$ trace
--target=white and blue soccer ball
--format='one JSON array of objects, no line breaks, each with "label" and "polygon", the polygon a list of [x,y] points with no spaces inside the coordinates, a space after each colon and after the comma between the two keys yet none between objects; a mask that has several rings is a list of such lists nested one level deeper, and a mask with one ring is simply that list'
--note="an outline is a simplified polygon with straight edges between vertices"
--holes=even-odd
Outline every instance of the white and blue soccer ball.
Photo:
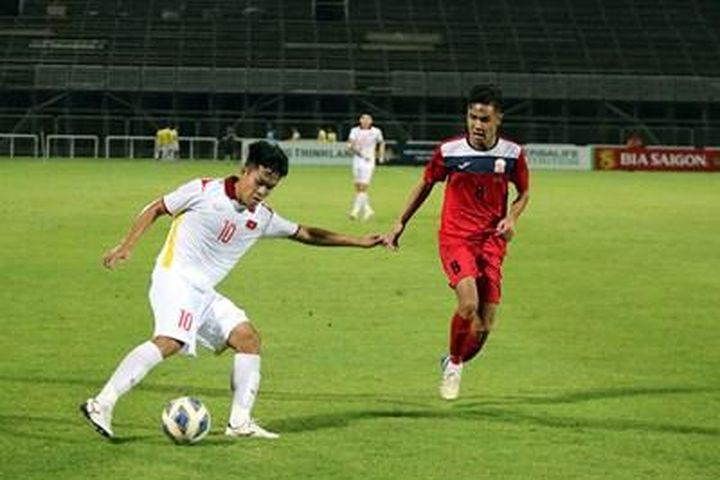
[{"label": "white and blue soccer ball", "polygon": [[181,444],[189,444],[196,443],[203,439],[209,432],[211,428],[211,417],[209,411],[199,399],[192,397],[185,396],[171,400],[164,409],[162,413],[162,427],[165,434],[176,443]]}]

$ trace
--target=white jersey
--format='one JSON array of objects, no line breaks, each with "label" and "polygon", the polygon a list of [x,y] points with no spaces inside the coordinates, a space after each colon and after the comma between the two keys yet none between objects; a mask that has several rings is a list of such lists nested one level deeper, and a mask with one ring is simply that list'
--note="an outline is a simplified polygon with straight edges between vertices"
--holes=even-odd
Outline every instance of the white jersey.
[{"label": "white jersey", "polygon": [[174,219],[165,243],[156,261],[156,267],[177,273],[193,285],[203,289],[212,288],[220,282],[258,239],[262,237],[290,237],[298,231],[298,225],[279,216],[262,202],[252,211],[240,204],[235,197],[235,183],[238,177],[229,177],[224,179],[194,179],[163,197],[164,206]]},{"label": "white jersey", "polygon": [[348,140],[354,147],[362,153],[362,156],[354,155],[354,159],[361,159],[366,158],[374,161],[376,158],[376,152],[378,144],[384,142],[382,131],[378,128],[374,126],[368,129],[363,129],[358,126],[351,128]]}]

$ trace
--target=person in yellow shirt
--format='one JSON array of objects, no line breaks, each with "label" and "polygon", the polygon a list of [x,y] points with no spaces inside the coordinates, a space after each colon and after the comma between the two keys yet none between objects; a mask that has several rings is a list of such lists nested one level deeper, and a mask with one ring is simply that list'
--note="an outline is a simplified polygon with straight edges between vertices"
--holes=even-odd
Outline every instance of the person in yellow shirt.
[{"label": "person in yellow shirt", "polygon": [[179,155],[180,150],[179,143],[179,135],[178,130],[176,124],[172,124],[169,130],[169,158],[175,160],[180,158]]},{"label": "person in yellow shirt", "polygon": [[161,147],[163,136],[163,129],[161,128],[156,131],[155,137],[154,152],[154,159],[158,160],[159,158],[160,160],[161,151]]},{"label": "person in yellow shirt", "polygon": [[155,138],[155,159],[168,159],[170,154],[171,136],[171,132],[170,127],[166,126],[162,128],[157,130]]},{"label": "person in yellow shirt", "polygon": [[327,130],[327,143],[336,143],[338,139],[337,134],[332,127],[328,127]]}]

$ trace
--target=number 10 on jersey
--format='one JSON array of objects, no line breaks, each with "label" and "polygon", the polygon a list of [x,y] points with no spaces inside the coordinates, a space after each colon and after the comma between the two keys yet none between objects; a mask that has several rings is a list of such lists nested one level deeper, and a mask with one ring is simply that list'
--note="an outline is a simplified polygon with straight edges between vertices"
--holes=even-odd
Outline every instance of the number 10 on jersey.
[{"label": "number 10 on jersey", "polygon": [[220,232],[217,237],[220,242],[226,244],[230,242],[235,233],[237,229],[237,225],[229,220],[225,220],[222,228]]}]

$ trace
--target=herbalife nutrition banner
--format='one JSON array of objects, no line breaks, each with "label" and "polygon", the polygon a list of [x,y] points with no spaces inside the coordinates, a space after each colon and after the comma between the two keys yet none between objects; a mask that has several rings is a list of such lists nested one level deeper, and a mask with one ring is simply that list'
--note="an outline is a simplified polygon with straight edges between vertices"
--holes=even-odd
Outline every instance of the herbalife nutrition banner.
[{"label": "herbalife nutrition banner", "polygon": [[[528,162],[533,169],[546,170],[591,170],[592,166],[590,147],[578,146],[567,144],[526,144],[524,148]],[[394,163],[409,165],[425,165],[439,143],[435,142],[409,142],[400,146],[400,156]]]},{"label": "herbalife nutrition banner", "polygon": [[684,148],[627,148],[611,146],[596,146],[594,150],[594,159],[597,170],[618,170],[669,171],[720,171],[720,150]]},{"label": "herbalife nutrition banner", "polygon": [[531,168],[537,170],[590,170],[592,167],[590,147],[565,144],[526,144],[524,148],[528,162]]}]

